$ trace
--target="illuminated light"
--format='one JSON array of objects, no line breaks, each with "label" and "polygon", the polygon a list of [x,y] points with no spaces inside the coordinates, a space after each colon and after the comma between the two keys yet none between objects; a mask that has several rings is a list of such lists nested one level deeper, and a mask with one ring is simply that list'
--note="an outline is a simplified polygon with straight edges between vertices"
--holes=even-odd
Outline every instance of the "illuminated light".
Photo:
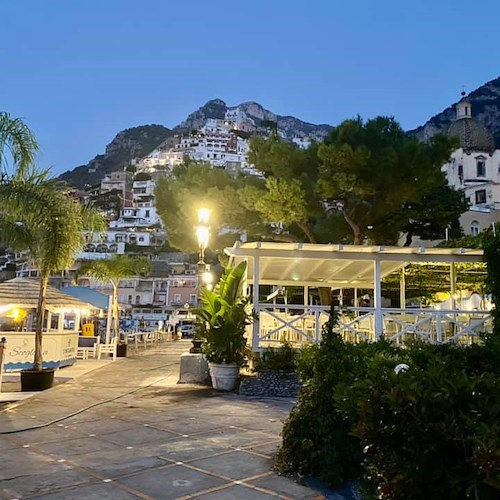
[{"label": "illuminated light", "polygon": [[12,319],[16,322],[20,321],[25,318],[27,314],[25,310],[20,309],[16,308],[11,309],[11,310],[7,316],[8,317]]},{"label": "illuminated light", "polygon": [[203,224],[208,224],[210,216],[211,210],[207,208],[202,208],[198,210],[198,221]]},{"label": "illuminated light", "polygon": [[209,228],[206,226],[197,226],[196,229],[197,239],[200,247],[205,248],[208,246],[209,236]]},{"label": "illuminated light", "polygon": [[213,281],[213,277],[212,273],[206,271],[202,273],[202,279],[203,283],[207,284],[207,285],[212,283]]}]

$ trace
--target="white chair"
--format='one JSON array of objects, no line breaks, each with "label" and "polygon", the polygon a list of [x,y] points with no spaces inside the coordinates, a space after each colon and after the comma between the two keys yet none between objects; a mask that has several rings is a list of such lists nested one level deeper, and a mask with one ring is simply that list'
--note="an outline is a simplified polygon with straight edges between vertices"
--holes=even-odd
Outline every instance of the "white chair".
[{"label": "white chair", "polygon": [[116,360],[117,354],[117,337],[115,337],[107,344],[100,344],[99,346],[99,350],[98,359],[101,359],[101,355],[104,354],[112,354],[113,361]]}]

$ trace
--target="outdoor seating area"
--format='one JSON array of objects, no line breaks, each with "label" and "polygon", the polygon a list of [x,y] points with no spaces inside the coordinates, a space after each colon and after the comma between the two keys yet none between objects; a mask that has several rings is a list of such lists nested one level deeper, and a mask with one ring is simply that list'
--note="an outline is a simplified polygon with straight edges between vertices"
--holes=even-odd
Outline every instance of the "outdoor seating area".
[{"label": "outdoor seating area", "polygon": [[[400,345],[411,339],[418,339],[433,343],[446,343],[453,342],[470,344],[479,341],[482,333],[491,331],[492,319],[489,311],[413,309],[382,308],[383,322],[382,336]],[[328,319],[329,309],[321,306],[300,306],[295,305],[280,306],[280,311],[269,305],[260,305],[259,322],[259,344],[265,347],[276,346],[286,341],[298,346],[310,343],[316,343],[320,341],[323,327]],[[349,342],[375,341],[375,308],[347,308],[339,311],[339,316],[334,330]]]},{"label": "outdoor seating area", "polygon": [[[437,303],[416,307],[407,307],[404,270],[410,263],[423,264],[440,263],[449,267],[448,285],[450,298],[456,296],[456,265],[474,264],[482,261],[483,251],[478,249],[426,248],[262,242],[238,243],[233,247],[224,249],[230,258],[230,266],[235,266],[242,261],[248,261],[247,281],[250,286],[256,319],[248,328],[247,335],[255,352],[287,341],[298,347],[321,340],[323,326],[329,317],[330,306],[310,305],[310,288],[321,288],[333,290],[341,297],[346,290],[351,292],[352,302],[337,307],[338,319],[334,329],[345,339],[352,342],[373,341],[383,337],[401,345],[412,339],[418,339],[432,343],[452,343],[469,344],[481,341],[481,334],[492,330],[491,311],[480,304],[461,310],[458,301],[450,300],[448,309]],[[262,299],[261,285],[299,287],[303,287],[303,304],[276,304]],[[382,281],[394,273],[400,273],[399,307],[384,307]],[[373,302],[369,306],[361,306],[359,290],[369,290]]]}]

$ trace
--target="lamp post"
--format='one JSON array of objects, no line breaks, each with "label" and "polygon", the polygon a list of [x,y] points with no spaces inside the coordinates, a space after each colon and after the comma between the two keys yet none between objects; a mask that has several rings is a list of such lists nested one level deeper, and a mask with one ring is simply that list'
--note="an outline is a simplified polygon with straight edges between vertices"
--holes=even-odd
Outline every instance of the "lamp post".
[{"label": "lamp post", "polygon": [[[212,277],[209,269],[209,265],[205,262],[205,251],[208,245],[210,233],[210,228],[208,224],[210,215],[210,210],[206,208],[198,209],[198,224],[196,227],[196,233],[198,244],[199,253],[198,270],[197,293],[197,306],[200,306],[201,291],[204,286],[211,287]],[[196,339],[196,331],[195,333],[195,338],[192,339],[193,347],[190,349],[190,353],[201,353],[201,339]]]}]

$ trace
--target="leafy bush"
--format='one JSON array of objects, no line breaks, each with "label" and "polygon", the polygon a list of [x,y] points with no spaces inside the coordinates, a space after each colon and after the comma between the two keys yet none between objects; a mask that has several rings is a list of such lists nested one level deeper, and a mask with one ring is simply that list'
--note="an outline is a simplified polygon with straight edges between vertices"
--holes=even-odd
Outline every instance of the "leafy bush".
[{"label": "leafy bush", "polygon": [[343,342],[338,335],[326,335],[320,346],[313,346],[305,350],[300,359],[298,370],[304,385],[297,405],[292,411],[283,428],[283,443],[276,457],[276,467],[283,472],[298,472],[305,475],[316,475],[332,486],[338,486],[347,480],[360,475],[363,456],[359,439],[352,435],[351,430],[359,418],[358,402],[369,397],[369,388],[355,383],[366,377],[368,365],[364,360],[372,358],[377,359],[372,368],[389,363],[393,366],[397,362],[392,358],[398,354],[388,342],[355,345]]},{"label": "leafy bush", "polygon": [[[416,343],[400,349],[383,340],[372,344],[348,344],[334,334],[325,336],[321,345],[309,348],[301,356],[298,369],[304,384],[298,403],[292,411],[283,428],[283,444],[277,455],[276,466],[278,470],[318,476],[333,488],[348,480],[360,478],[364,494],[369,498],[496,498],[500,497],[500,343],[495,336],[485,339],[484,346],[465,347]],[[393,369],[400,363],[408,364],[410,369],[397,375]]]},{"label": "leafy bush", "polygon": [[292,344],[285,340],[279,348],[266,348],[263,352],[261,358],[257,359],[254,365],[254,369],[259,372],[267,370],[278,371],[295,371],[297,367],[297,363],[299,356],[299,351],[293,348]]},{"label": "leafy bush", "polygon": [[202,289],[202,307],[195,309],[194,313],[200,321],[197,335],[203,339],[203,352],[208,361],[214,363],[241,364],[245,361],[248,351],[247,340],[245,336],[246,325],[250,325],[253,317],[249,306],[248,297],[244,296],[243,292],[246,273],[246,262],[243,261],[234,268],[227,268],[224,274],[213,290]]}]

